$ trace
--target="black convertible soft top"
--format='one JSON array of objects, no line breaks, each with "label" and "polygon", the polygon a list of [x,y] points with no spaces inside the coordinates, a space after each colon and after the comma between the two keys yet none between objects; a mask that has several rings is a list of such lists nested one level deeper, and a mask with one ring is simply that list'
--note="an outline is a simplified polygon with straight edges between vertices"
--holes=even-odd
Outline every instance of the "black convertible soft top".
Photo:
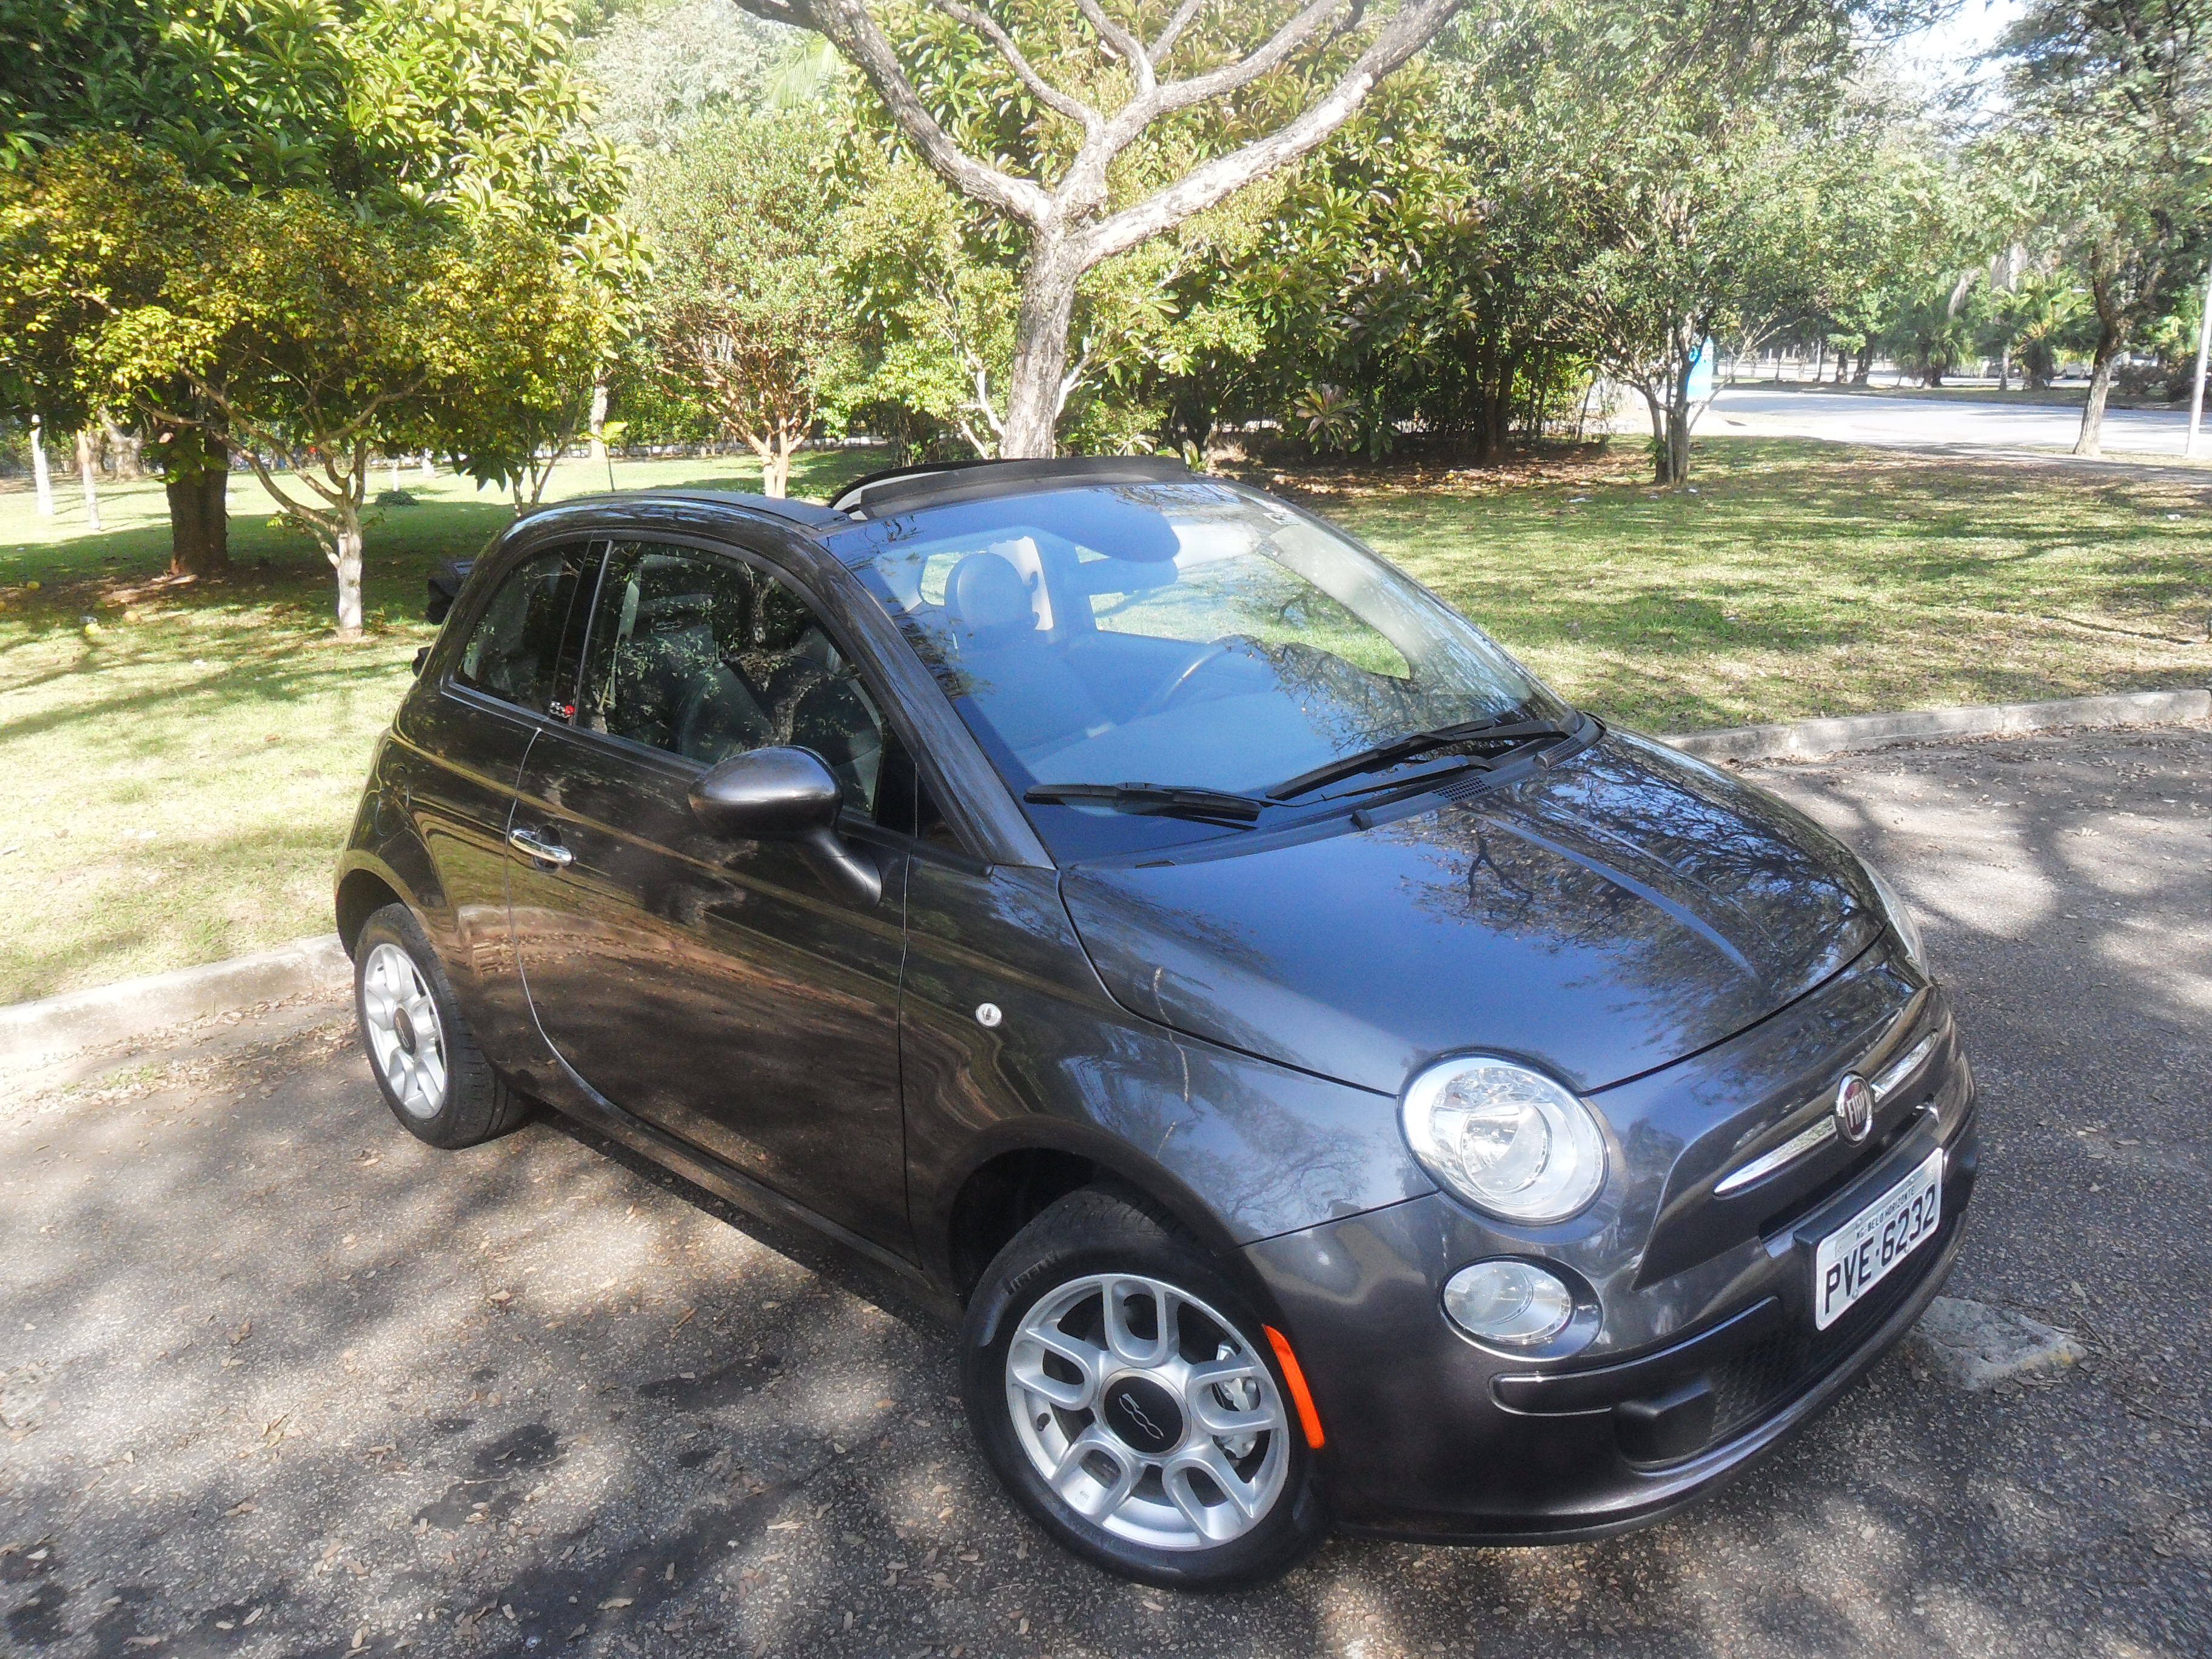
[{"label": "black convertible soft top", "polygon": [[878,518],[938,502],[1011,493],[1053,483],[1156,483],[1191,477],[1182,460],[1170,456],[1077,456],[1062,458],[1006,460],[973,460],[918,465],[871,473],[845,487],[829,503],[830,511],[856,518]]}]

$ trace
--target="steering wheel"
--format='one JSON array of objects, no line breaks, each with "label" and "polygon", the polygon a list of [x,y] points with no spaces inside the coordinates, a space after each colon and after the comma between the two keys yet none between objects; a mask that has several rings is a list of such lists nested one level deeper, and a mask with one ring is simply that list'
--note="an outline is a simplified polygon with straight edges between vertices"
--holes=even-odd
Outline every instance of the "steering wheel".
[{"label": "steering wheel", "polygon": [[1208,664],[1226,654],[1243,641],[1243,636],[1231,635],[1216,639],[1195,655],[1169,684],[1147,699],[1131,717],[1133,720],[1145,719],[1164,712],[1189,687],[1199,671]]}]

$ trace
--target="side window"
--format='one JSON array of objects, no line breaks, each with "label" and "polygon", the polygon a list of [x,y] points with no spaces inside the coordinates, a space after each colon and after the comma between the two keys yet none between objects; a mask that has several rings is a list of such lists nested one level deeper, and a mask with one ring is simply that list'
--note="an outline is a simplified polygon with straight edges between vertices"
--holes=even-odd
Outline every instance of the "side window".
[{"label": "side window", "polygon": [[453,678],[459,684],[538,713],[565,718],[574,664],[563,651],[578,594],[597,564],[580,544],[532,556],[510,572],[477,621],[463,651]]},{"label": "side window", "polygon": [[836,772],[851,808],[873,816],[884,744],[884,720],[804,597],[771,573],[691,550],[648,543],[617,543],[611,548],[591,625],[579,722],[589,728],[708,765],[750,748],[789,745],[811,749]]}]

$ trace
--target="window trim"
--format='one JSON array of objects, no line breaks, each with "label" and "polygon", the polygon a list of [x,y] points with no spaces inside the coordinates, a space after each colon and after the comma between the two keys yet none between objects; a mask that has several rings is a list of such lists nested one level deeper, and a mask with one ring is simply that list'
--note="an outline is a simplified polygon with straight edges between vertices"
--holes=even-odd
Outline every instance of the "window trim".
[{"label": "window trim", "polygon": [[[745,565],[788,584],[800,597],[839,653],[852,667],[887,728],[913,759],[920,787],[945,791],[895,696],[889,695],[871,653],[851,647],[851,634],[812,585],[787,562],[733,541],[653,528],[608,527],[594,535],[600,562],[576,653],[575,674],[571,683],[571,714],[566,720],[546,719],[581,740],[605,745],[617,753],[649,757],[682,777],[696,777],[709,768],[665,749],[580,725],[584,673],[591,656],[592,630],[600,617],[600,598],[613,547],[618,543],[649,543]],[[949,850],[842,806],[839,822],[941,857]],[[957,823],[948,817],[963,856],[981,865],[988,863],[974,854]]]},{"label": "window trim", "polygon": [[[604,574],[609,543],[604,534],[592,533],[576,537],[551,538],[524,547],[514,558],[502,561],[495,577],[488,582],[483,598],[472,604],[464,627],[453,634],[454,643],[435,671],[437,692],[478,710],[495,712],[550,727],[570,725],[583,667],[587,628]],[[460,661],[480,624],[510,578],[532,560],[573,548],[580,549],[585,567],[578,579],[578,595],[588,586],[591,596],[582,610],[580,625],[576,598],[572,596],[569,615],[565,617],[555,662],[556,672],[563,658],[569,659],[566,701],[573,713],[566,718],[501,697],[459,678]]]}]

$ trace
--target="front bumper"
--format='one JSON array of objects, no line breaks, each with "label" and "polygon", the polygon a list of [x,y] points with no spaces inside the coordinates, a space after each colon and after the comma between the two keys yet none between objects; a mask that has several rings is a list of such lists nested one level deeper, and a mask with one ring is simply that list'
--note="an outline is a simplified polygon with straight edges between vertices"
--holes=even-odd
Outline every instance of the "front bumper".
[{"label": "front bumper", "polygon": [[[1492,1352],[1462,1336],[1441,1312],[1439,1286],[1472,1256],[1465,1211],[1439,1194],[1249,1246],[1245,1253],[1274,1299],[1298,1352],[1328,1437],[1324,1457],[1339,1519],[1349,1530],[1458,1542],[1571,1541],[1650,1522],[1717,1488],[1817,1413],[1908,1330],[1942,1286],[1956,1255],[1978,1161],[1969,1075],[1960,1066],[1943,1117],[1929,1113],[1844,1185],[1736,1254],[1726,1290],[1670,1338],[1622,1352],[1541,1364]],[[1940,1144],[1946,1152],[1941,1227],[1828,1331],[1815,1332],[1810,1304],[1816,1241],[1893,1184]]]}]

